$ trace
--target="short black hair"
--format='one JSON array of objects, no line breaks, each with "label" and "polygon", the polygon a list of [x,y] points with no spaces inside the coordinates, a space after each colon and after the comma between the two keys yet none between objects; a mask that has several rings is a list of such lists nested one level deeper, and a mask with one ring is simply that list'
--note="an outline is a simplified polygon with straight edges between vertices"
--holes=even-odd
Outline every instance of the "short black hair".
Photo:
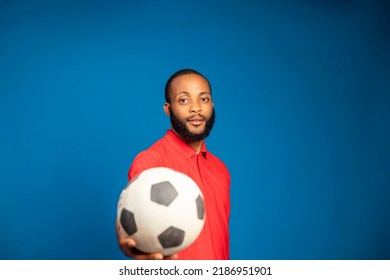
[{"label": "short black hair", "polygon": [[200,76],[204,78],[207,82],[210,88],[210,95],[211,93],[211,85],[209,81],[204,75],[197,71],[193,69],[185,68],[187,69],[182,69],[174,73],[168,80],[165,87],[165,99],[167,103],[170,103],[171,101],[170,95],[171,93],[171,85],[173,80],[178,77],[184,75],[191,74],[195,74]]}]

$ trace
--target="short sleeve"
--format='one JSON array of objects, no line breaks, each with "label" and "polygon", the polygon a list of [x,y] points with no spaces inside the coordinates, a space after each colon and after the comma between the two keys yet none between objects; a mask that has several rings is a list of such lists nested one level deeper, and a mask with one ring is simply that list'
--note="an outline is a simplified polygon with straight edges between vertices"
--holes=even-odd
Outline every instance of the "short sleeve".
[{"label": "short sleeve", "polygon": [[128,180],[130,181],[137,176],[143,171],[150,168],[157,167],[161,166],[161,161],[160,157],[156,154],[150,151],[144,151],[140,153],[139,153],[134,160],[128,172]]}]

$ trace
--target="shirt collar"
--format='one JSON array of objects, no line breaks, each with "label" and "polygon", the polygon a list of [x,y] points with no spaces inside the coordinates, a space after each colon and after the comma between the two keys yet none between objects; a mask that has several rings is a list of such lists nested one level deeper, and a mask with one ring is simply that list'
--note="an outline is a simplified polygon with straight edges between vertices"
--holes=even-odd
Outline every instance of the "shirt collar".
[{"label": "shirt collar", "polygon": [[[174,132],[170,129],[167,132],[166,137],[169,143],[179,152],[184,155],[186,159],[188,159],[196,155],[196,151],[187,143],[183,140]],[[208,152],[204,141],[202,141],[202,144],[201,149],[199,154],[206,158]]]}]

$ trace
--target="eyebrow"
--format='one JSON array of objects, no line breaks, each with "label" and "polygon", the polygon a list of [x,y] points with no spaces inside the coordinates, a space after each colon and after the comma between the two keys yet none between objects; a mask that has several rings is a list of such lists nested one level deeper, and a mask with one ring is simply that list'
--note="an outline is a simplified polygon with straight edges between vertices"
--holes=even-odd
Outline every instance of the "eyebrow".
[{"label": "eyebrow", "polygon": [[[183,94],[188,95],[192,94],[186,91],[181,91],[183,92],[179,92],[178,95]],[[195,93],[201,95],[206,94],[210,94],[210,92],[206,91],[202,91],[204,92]]]}]

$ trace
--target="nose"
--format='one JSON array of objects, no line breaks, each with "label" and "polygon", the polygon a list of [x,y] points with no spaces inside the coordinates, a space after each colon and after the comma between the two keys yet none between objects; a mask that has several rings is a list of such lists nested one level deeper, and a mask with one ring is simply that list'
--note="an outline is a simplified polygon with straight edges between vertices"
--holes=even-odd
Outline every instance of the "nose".
[{"label": "nose", "polygon": [[192,106],[190,108],[190,112],[193,113],[198,113],[202,111],[202,110],[201,106],[199,102],[193,102]]}]

